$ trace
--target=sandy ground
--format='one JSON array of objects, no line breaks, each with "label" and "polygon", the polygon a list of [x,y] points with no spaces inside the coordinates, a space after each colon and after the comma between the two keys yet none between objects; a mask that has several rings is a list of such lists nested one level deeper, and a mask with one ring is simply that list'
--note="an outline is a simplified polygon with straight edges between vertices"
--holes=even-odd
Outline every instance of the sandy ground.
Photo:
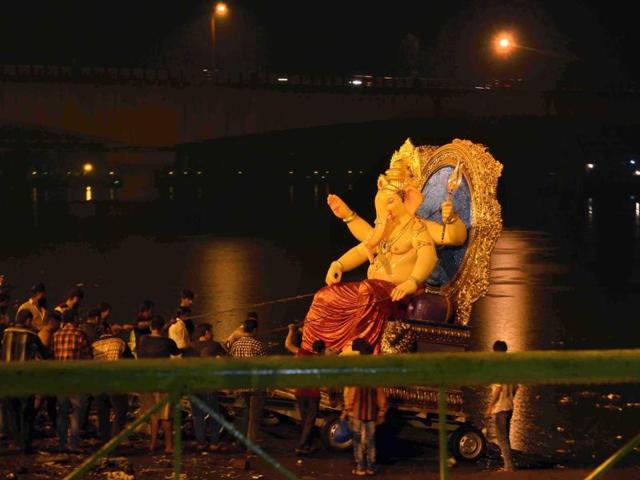
[{"label": "sandy ground", "polygon": [[[293,450],[297,429],[295,425],[285,422],[277,426],[264,429],[263,443],[264,449],[302,480],[354,478],[351,472],[353,466],[351,454],[325,451],[319,444],[316,452],[304,457],[296,457]],[[63,478],[99,447],[96,439],[85,439],[83,445],[87,454],[57,454],[55,439],[50,437],[38,438],[34,444],[36,454],[24,455],[8,448],[5,442],[0,450],[0,480],[38,480]],[[491,446],[485,459],[473,464],[456,463],[451,470],[450,478],[473,479],[562,480],[583,479],[595,465],[571,465],[555,459],[543,459],[517,452],[515,457],[520,469],[514,473],[500,471],[500,461],[496,449]],[[184,447],[183,470],[185,479],[217,479],[266,480],[282,478],[274,469],[256,457],[247,457],[237,451],[218,453],[196,451],[194,443],[186,440]],[[379,454],[380,471],[376,477],[387,479],[438,479],[437,445],[433,439],[419,438],[412,432],[404,433],[390,445],[380,445]],[[146,436],[138,433],[86,476],[91,479],[138,480],[164,480],[172,477],[172,457],[158,453],[153,456],[147,452]],[[622,466],[603,478],[615,480],[640,480],[640,463],[635,452]]]}]

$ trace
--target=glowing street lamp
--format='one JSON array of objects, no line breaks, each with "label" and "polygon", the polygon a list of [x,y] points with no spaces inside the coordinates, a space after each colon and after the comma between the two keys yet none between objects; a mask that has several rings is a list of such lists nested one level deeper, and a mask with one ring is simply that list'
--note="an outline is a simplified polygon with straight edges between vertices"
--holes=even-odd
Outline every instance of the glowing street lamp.
[{"label": "glowing street lamp", "polygon": [[89,174],[94,171],[94,166],[90,163],[85,163],[83,166],[83,171],[85,174]]},{"label": "glowing street lamp", "polygon": [[495,37],[494,44],[496,53],[503,55],[507,55],[517,46],[511,34],[505,33],[501,33]]},{"label": "glowing street lamp", "polygon": [[228,12],[228,7],[225,3],[221,2],[220,2],[215,5],[215,14],[219,16],[225,16]]}]

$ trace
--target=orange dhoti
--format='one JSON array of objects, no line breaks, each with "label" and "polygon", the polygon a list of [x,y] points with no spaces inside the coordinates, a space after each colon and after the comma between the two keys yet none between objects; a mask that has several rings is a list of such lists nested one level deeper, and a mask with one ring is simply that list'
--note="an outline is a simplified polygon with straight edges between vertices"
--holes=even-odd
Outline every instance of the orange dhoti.
[{"label": "orange dhoti", "polygon": [[395,288],[395,284],[382,280],[367,280],[359,282],[349,282],[337,284],[323,288],[316,293],[304,323],[302,345],[304,349],[311,351],[313,342],[317,340],[324,340],[327,349],[341,350],[356,338],[362,338],[368,341],[378,353],[386,321],[392,315],[397,314],[394,303],[390,299],[391,291]]}]

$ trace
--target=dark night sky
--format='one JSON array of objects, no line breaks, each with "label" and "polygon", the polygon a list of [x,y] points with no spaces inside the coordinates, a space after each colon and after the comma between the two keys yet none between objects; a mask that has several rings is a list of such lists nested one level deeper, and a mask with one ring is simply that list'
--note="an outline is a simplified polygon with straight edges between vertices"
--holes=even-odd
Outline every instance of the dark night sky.
[{"label": "dark night sky", "polygon": [[[509,75],[531,76],[547,70],[564,72],[564,76],[573,80],[600,78],[611,83],[637,81],[638,77],[634,16],[619,2],[561,0],[544,2],[526,1],[457,0],[376,2],[359,0],[335,2],[260,0],[229,0],[230,9],[244,7],[266,31],[268,67],[272,70],[345,74],[364,73],[399,73],[407,69],[406,53],[420,46],[416,69],[427,76]],[[23,0],[4,5],[0,23],[0,62],[68,64],[75,58],[79,64],[102,65],[165,64],[170,61],[162,54],[175,40],[187,45],[205,44],[209,39],[191,26],[205,18],[213,3],[200,0],[166,0],[161,2],[144,0],[111,0],[107,2],[69,0],[45,1]],[[507,67],[488,57],[486,41],[493,29],[503,25],[514,27],[523,44],[555,52],[561,56],[524,52]],[[412,47],[403,47],[403,40],[409,32],[416,37]],[[571,57],[581,60],[568,62]]]}]

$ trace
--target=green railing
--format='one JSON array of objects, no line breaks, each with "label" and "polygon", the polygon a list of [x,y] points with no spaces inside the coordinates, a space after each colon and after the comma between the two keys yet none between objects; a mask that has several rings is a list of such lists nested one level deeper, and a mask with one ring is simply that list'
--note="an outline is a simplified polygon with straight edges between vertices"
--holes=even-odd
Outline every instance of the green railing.
[{"label": "green railing", "polygon": [[[121,393],[169,391],[173,403],[185,394],[198,405],[204,406],[194,394],[221,389],[310,387],[317,386],[335,387],[348,385],[359,386],[398,386],[429,385],[439,388],[440,466],[440,479],[448,479],[444,388],[448,387],[482,385],[494,383],[543,384],[589,384],[640,383],[640,350],[608,350],[604,351],[545,351],[502,354],[492,353],[445,353],[373,356],[329,356],[305,358],[279,357],[263,357],[240,359],[198,359],[103,362],[92,361],[60,362],[50,361],[0,364],[0,397],[34,394]],[[67,478],[78,478],[151,416],[163,404],[157,404],[98,451]],[[205,409],[250,449],[262,457],[286,478],[295,479],[294,475],[254,444],[246,439],[225,420],[210,409]],[[587,479],[597,479],[640,443],[639,434],[594,471]],[[179,479],[181,464],[180,431],[181,415],[174,408],[174,429],[176,436],[174,463],[175,478]]]}]

